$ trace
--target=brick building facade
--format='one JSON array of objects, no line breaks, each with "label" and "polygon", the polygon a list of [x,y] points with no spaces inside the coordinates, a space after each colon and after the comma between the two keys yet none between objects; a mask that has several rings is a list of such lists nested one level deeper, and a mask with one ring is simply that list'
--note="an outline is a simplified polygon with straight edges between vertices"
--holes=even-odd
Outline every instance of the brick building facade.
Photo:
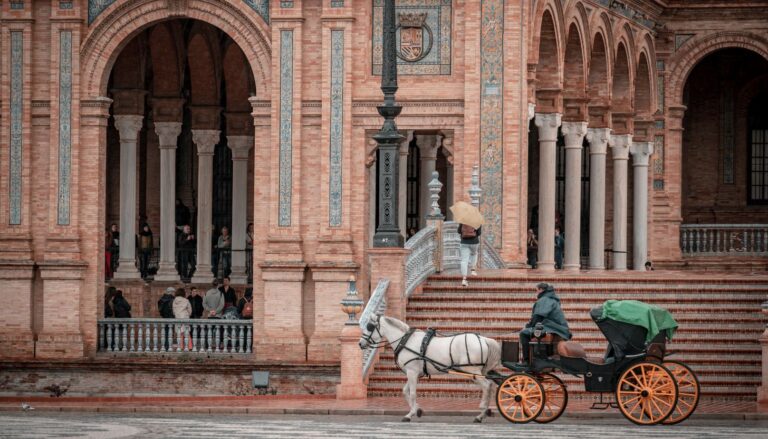
[{"label": "brick building facade", "polygon": [[[251,280],[256,305],[253,326],[254,360],[325,363],[338,361],[342,317],[338,306],[350,276],[357,276],[360,290],[369,290],[369,249],[375,227],[377,151],[372,136],[379,127],[382,0],[232,0],[217,2],[202,0],[4,0],[0,14],[0,101],[0,267],[5,305],[0,309],[0,356],[6,359],[92,358],[97,350],[97,320],[102,317],[105,286],[114,285],[125,291],[137,317],[157,315],[154,303],[165,288],[183,281],[176,270],[175,199],[190,207],[190,224],[197,235],[197,270],[190,281],[205,290],[214,276],[215,236],[224,225],[232,229],[231,275],[240,287]],[[566,232],[566,269],[642,269],[645,260],[670,268],[765,264],[765,226],[749,244],[762,240],[762,253],[731,234],[725,247],[742,249],[723,258],[690,246],[685,224],[739,225],[764,223],[768,209],[768,10],[763,2],[648,0],[399,0],[399,100],[405,108],[396,121],[405,138],[401,151],[400,206],[403,231],[423,225],[429,176],[437,170],[444,185],[442,208],[467,197],[474,166],[479,166],[486,237],[510,267],[526,267],[526,230],[534,227],[540,236],[539,270],[553,269],[553,234],[556,224]],[[142,280],[134,264],[133,236],[145,221],[155,231],[157,272],[152,279]],[[121,229],[120,262],[114,277],[105,281],[105,231],[114,222]],[[245,226],[254,223],[253,255],[245,258]]]}]

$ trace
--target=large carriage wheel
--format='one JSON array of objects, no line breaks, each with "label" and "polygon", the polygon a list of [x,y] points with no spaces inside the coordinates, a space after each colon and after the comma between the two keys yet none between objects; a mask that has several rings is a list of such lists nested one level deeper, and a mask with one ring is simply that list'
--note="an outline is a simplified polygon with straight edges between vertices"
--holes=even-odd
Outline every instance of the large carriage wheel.
[{"label": "large carriage wheel", "polygon": [[536,423],[549,423],[559,418],[564,412],[568,402],[568,396],[566,387],[562,380],[553,374],[547,373],[539,375],[539,381],[545,392],[545,398],[544,407],[540,415],[534,419]]},{"label": "large carriage wheel", "polygon": [[545,391],[541,384],[532,376],[528,374],[521,373],[514,374],[505,379],[498,387],[496,401],[498,410],[503,417],[509,421],[515,423],[527,423],[537,418],[541,413],[544,407],[545,399]]},{"label": "large carriage wheel", "polygon": [[698,404],[700,395],[700,386],[697,377],[689,367],[683,363],[675,361],[665,361],[663,364],[672,374],[676,381],[678,389],[678,399],[674,410],[670,416],[662,423],[667,424],[677,424],[687,419],[695,410]]},{"label": "large carriage wheel", "polygon": [[617,383],[616,392],[616,401],[622,414],[631,421],[640,425],[651,425],[659,423],[668,418],[674,410],[678,395],[677,384],[671,372],[663,366],[658,364],[642,361],[632,365],[622,373]]}]

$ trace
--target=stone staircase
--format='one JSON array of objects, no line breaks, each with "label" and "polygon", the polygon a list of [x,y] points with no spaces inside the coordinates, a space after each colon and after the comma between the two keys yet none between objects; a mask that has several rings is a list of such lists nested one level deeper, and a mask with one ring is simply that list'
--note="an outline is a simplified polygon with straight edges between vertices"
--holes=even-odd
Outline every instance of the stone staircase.
[{"label": "stone staircase", "polygon": [[[671,312],[680,326],[668,349],[677,353],[668,358],[685,362],[696,372],[701,384],[703,397],[754,400],[761,377],[761,353],[758,338],[765,328],[765,319],[761,313],[761,303],[768,298],[768,276],[735,276],[670,272],[664,273],[631,273],[597,275],[581,274],[577,275],[555,274],[547,276],[494,271],[501,274],[484,275],[471,279],[470,288],[461,288],[459,277],[442,275],[430,277],[421,290],[411,297],[407,306],[407,323],[413,327],[422,328],[432,327],[444,332],[475,332],[500,340],[517,339],[517,332],[528,321],[535,296],[535,285],[539,282],[550,282],[556,287],[575,340],[582,344],[590,356],[602,356],[608,342],[588,315],[589,310],[609,299],[635,299],[662,306]],[[406,378],[394,364],[392,349],[383,352],[370,377],[368,391],[370,396],[399,396]],[[462,377],[441,375],[419,381],[419,396],[440,397],[479,397],[479,391],[472,382]],[[585,393],[582,379],[560,374],[567,384],[572,398],[590,398],[598,395]]]}]

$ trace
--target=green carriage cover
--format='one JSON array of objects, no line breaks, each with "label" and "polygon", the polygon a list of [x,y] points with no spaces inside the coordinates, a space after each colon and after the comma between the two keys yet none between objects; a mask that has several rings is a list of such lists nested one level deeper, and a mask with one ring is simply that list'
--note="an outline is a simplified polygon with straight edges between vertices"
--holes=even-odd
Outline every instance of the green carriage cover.
[{"label": "green carriage cover", "polygon": [[657,306],[634,300],[608,300],[603,304],[602,313],[602,319],[608,318],[613,320],[643,327],[647,330],[646,343],[650,342],[662,331],[666,331],[668,340],[671,340],[678,325],[670,313],[666,310]]}]

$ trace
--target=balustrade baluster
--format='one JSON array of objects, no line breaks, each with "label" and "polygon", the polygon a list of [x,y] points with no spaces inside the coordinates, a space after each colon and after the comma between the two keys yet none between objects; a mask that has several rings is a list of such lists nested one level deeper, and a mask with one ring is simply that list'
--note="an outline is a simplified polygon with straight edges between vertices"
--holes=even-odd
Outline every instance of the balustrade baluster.
[{"label": "balustrade baluster", "polygon": [[192,351],[194,352],[198,352],[198,338],[197,333],[198,325],[196,324],[191,324],[190,327],[190,336],[192,340]]},{"label": "balustrade baluster", "polygon": [[252,325],[247,325],[246,328],[246,353],[251,353],[252,349]]},{"label": "balustrade baluster", "polygon": [[143,332],[144,322],[140,322],[136,324],[137,328],[136,350],[139,352],[143,352],[144,351],[143,344]]},{"label": "balustrade baluster", "polygon": [[238,328],[238,353],[243,353],[244,351],[245,331],[245,326],[243,325],[238,325],[237,330]]},{"label": "balustrade baluster", "polygon": [[108,334],[107,342],[108,344],[108,351],[110,352],[114,352],[115,348],[115,344],[114,340],[115,336],[115,324],[113,323],[109,323],[107,328]]},{"label": "balustrade baluster", "polygon": [[206,351],[208,352],[212,352],[214,347],[213,342],[213,327],[210,325],[206,323],[205,328],[206,328],[207,340],[208,343]]},{"label": "balustrade baluster", "polygon": [[120,351],[122,352],[127,350],[127,341],[128,333],[127,335],[128,330],[127,326],[129,326],[125,323],[124,323],[120,325],[120,330],[122,345],[121,343]]},{"label": "balustrade baluster", "polygon": [[160,334],[161,343],[160,344],[160,351],[162,352],[166,352],[168,351],[168,347],[167,332],[168,330],[166,321],[159,324],[159,325],[161,333]]},{"label": "balustrade baluster", "polygon": [[128,351],[130,352],[135,351],[135,323],[129,323],[128,330],[129,328],[128,335]]},{"label": "balustrade baluster", "polygon": [[151,351],[151,339],[150,335],[151,331],[151,323],[146,323],[145,330],[145,344],[144,351],[147,352]]},{"label": "balustrade baluster", "polygon": [[158,324],[155,322],[150,324],[153,330],[152,338],[153,340],[153,352],[158,352],[159,350],[159,345]]}]

